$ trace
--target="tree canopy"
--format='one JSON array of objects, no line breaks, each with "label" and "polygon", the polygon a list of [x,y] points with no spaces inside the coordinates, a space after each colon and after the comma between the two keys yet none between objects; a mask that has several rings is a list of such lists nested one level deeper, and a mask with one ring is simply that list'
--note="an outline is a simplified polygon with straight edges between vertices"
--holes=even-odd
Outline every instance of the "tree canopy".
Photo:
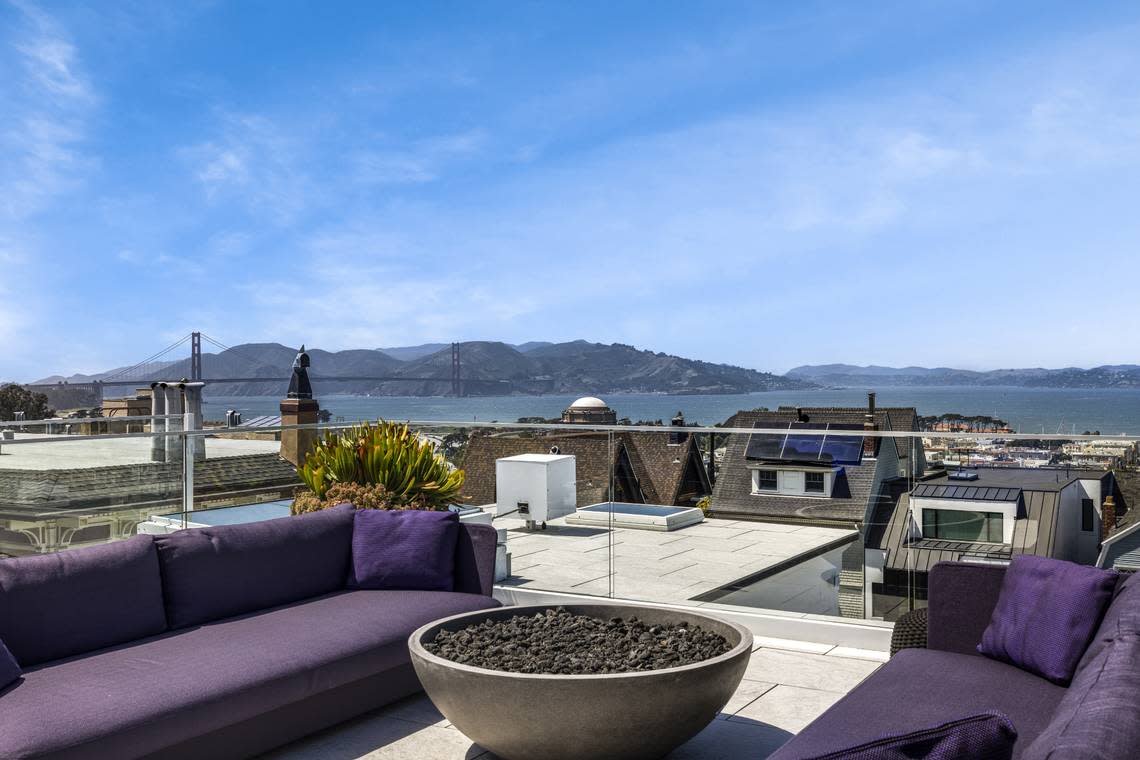
[{"label": "tree canopy", "polygon": [[11,383],[0,386],[0,420],[14,420],[17,412],[23,412],[28,420],[49,418],[55,412],[48,405],[48,398],[45,394],[32,392],[18,384]]}]

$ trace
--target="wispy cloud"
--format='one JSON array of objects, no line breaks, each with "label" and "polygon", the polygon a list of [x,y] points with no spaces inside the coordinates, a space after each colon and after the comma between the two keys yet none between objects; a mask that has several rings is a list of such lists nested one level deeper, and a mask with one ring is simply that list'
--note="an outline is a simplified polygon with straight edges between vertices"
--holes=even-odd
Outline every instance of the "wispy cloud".
[{"label": "wispy cloud", "polygon": [[0,132],[0,150],[6,158],[0,165],[0,207],[9,220],[21,219],[39,210],[61,193],[76,187],[94,161],[82,151],[91,112],[97,103],[97,97],[80,64],[78,53],[66,32],[49,16],[34,6],[21,2],[14,4],[14,19],[0,49],[0,94],[6,113]]},{"label": "wispy cloud", "polygon": [[303,136],[281,127],[268,117],[222,111],[219,116],[216,138],[178,149],[177,153],[204,191],[208,200],[214,203],[238,203],[260,219],[287,225],[310,205],[318,201],[317,191],[307,174],[306,165],[310,157]]},{"label": "wispy cloud", "polygon": [[352,178],[363,185],[412,184],[428,183],[437,180],[455,162],[469,160],[478,155],[487,142],[486,133],[477,130],[463,133],[415,140],[406,146],[382,150],[363,150],[348,159],[356,166]]}]

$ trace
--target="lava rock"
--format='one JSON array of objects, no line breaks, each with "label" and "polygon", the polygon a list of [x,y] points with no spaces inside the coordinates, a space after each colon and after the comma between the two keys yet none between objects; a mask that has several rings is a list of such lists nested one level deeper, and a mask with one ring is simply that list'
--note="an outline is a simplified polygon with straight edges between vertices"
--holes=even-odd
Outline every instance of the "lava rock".
[{"label": "lava rock", "polygon": [[471,666],[517,673],[574,675],[618,673],[655,670],[696,663],[728,652],[732,648],[723,636],[683,622],[670,625],[647,625],[635,617],[603,619],[570,613],[561,607],[529,616],[518,615],[507,619],[482,621],[457,631],[441,631],[423,647],[433,655]]}]

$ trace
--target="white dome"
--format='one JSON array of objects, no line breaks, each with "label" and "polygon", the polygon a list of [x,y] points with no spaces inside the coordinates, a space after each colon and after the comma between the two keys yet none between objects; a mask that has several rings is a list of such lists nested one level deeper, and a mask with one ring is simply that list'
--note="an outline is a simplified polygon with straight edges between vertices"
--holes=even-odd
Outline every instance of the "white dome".
[{"label": "white dome", "polygon": [[570,407],[572,409],[603,409],[607,408],[607,404],[602,399],[595,397],[589,396],[580,398],[573,402]]}]

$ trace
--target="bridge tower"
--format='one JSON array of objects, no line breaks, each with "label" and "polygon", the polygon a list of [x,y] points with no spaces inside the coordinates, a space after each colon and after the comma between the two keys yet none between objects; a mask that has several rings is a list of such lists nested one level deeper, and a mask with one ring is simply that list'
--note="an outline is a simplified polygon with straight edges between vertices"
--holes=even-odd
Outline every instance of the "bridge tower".
[{"label": "bridge tower", "polygon": [[452,395],[459,397],[463,396],[460,350],[458,341],[451,344],[451,375]]},{"label": "bridge tower", "polygon": [[202,377],[201,333],[196,331],[191,333],[191,354],[190,381],[200,381]]}]

